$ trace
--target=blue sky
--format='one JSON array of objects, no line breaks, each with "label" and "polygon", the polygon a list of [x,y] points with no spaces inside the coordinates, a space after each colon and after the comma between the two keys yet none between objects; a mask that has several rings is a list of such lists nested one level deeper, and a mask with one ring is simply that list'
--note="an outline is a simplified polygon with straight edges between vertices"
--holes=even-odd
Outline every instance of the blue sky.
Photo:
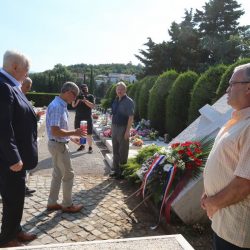
[{"label": "blue sky", "polygon": [[[90,0],[0,0],[0,23],[1,31],[0,54],[1,57],[7,49],[15,49],[24,53],[30,57],[32,62],[31,71],[38,72],[53,68],[55,64],[60,63],[64,65],[68,65],[80,63],[92,64],[113,63],[131,63],[136,64],[140,63],[133,54],[138,54],[139,50],[144,48],[143,43],[147,42],[147,37],[151,37],[153,41],[157,43],[168,40],[168,30],[173,21],[180,22],[184,14],[184,9],[196,8],[201,9],[206,1],[200,0]],[[249,24],[250,6],[250,0],[238,0],[245,12],[245,14],[240,21],[242,25]]]}]

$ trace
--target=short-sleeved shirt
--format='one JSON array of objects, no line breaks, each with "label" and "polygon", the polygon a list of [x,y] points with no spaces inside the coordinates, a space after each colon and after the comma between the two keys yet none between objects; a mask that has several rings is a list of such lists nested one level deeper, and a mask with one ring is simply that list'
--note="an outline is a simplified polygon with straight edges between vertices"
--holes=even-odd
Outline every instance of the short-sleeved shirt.
[{"label": "short-sleeved shirt", "polygon": [[112,124],[118,125],[121,126],[127,126],[128,120],[130,116],[133,116],[134,112],[134,104],[133,100],[126,95],[124,95],[121,99],[120,101],[118,97],[117,97],[112,104]]},{"label": "short-sleeved shirt", "polygon": [[[89,107],[85,104],[81,102],[80,101],[76,107],[76,116],[80,118],[79,119],[87,120],[91,118],[91,108]],[[84,97],[90,102],[94,104],[95,103],[95,99],[93,95],[89,94],[85,95],[82,94],[76,98],[79,99],[83,99]]]},{"label": "short-sleeved shirt", "polygon": [[69,141],[69,137],[54,137],[51,132],[51,128],[52,126],[56,126],[62,129],[68,130],[68,115],[67,104],[63,99],[58,96],[56,96],[54,100],[50,103],[47,109],[46,116],[46,127],[49,140],[55,140],[59,142],[65,142]]},{"label": "short-sleeved shirt", "polygon": [[[204,185],[205,191],[208,196],[212,196],[219,192],[224,188],[237,176],[250,180],[250,107],[234,112],[232,118],[237,122],[226,130],[224,126],[216,137],[215,142],[207,161],[204,172]],[[212,218],[212,228],[218,236],[231,243],[240,247],[250,248],[250,194],[244,200],[221,209],[214,214]]]}]

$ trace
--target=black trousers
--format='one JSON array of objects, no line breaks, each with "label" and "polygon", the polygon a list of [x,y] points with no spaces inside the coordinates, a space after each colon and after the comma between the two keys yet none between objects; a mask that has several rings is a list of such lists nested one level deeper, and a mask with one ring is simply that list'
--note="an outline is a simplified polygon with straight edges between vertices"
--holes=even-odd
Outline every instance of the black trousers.
[{"label": "black trousers", "polygon": [[232,244],[229,242],[228,242],[221,238],[215,233],[213,233],[213,238],[214,250],[249,250],[250,248],[242,248]]},{"label": "black trousers", "polygon": [[12,240],[16,237],[17,233],[22,230],[21,225],[20,225],[23,213],[25,193],[25,181],[26,171],[22,170],[18,172],[14,172],[5,167],[0,166],[0,191],[2,198],[3,209],[2,214],[2,221],[0,237],[0,244],[4,244]]}]

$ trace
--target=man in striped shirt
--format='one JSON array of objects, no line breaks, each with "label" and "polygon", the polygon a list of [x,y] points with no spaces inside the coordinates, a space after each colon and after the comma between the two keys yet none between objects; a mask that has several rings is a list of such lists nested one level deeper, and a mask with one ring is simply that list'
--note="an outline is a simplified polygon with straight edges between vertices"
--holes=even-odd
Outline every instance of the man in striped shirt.
[{"label": "man in striped shirt", "polygon": [[201,207],[206,210],[208,216],[212,222],[212,228],[214,232],[214,245],[216,250],[246,249],[250,249],[250,63],[235,68],[234,72],[230,80],[227,90],[227,102],[234,110],[232,117],[219,132],[216,139],[207,161],[204,172],[204,187],[205,191],[201,199]]}]

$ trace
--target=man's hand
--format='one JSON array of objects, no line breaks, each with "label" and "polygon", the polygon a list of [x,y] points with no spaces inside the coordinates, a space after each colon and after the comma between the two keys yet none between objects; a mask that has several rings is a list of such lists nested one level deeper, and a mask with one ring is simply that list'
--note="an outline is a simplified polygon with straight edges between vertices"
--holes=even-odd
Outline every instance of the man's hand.
[{"label": "man's hand", "polygon": [[45,114],[45,110],[41,110],[36,112],[37,117],[41,118],[40,117]]},{"label": "man's hand", "polygon": [[78,137],[70,137],[70,140],[75,143],[75,144],[80,145],[80,138]]},{"label": "man's hand", "polygon": [[207,215],[211,220],[213,216],[219,209],[214,203],[213,201],[213,197],[209,197],[205,194],[203,194],[201,198],[201,206],[205,211],[206,209]]},{"label": "man's hand", "polygon": [[10,170],[12,170],[14,172],[18,172],[22,170],[23,166],[23,162],[20,160],[19,162],[10,166]]},{"label": "man's hand", "polygon": [[82,131],[81,128],[79,128],[75,130],[74,135],[77,136],[82,137],[87,136],[87,131]]}]

